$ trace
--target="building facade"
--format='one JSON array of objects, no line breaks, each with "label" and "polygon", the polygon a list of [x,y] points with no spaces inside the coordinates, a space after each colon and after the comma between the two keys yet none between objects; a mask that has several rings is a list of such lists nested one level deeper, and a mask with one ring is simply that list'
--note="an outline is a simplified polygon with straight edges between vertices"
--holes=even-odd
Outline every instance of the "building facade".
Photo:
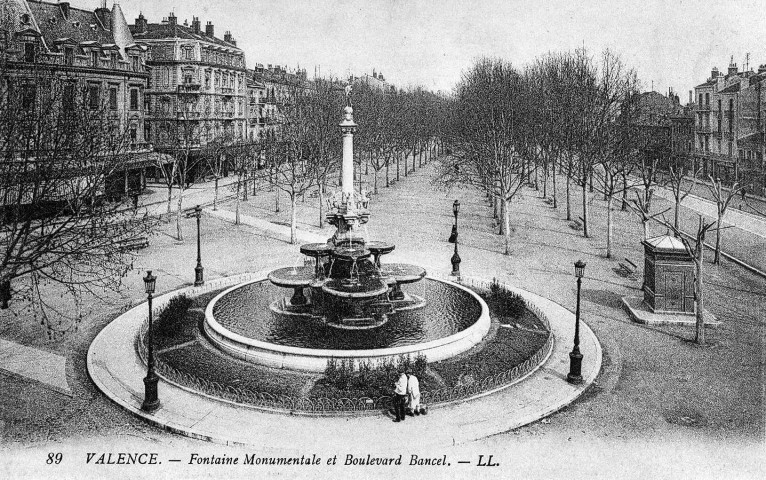
[{"label": "building facade", "polygon": [[50,89],[60,89],[60,97],[56,106],[63,109],[74,108],[104,109],[112,132],[126,132],[128,141],[121,156],[121,175],[116,188],[124,193],[142,188],[144,184],[143,168],[151,161],[151,147],[144,135],[145,123],[144,97],[147,87],[149,75],[146,66],[146,47],[136,42],[132,36],[119,5],[107,9],[105,0],[96,10],[85,10],[73,7],[67,2],[56,3],[31,0],[4,0],[0,12],[0,88],[2,92],[21,92],[23,105],[33,111],[43,93],[50,93]]},{"label": "building facade", "polygon": [[737,65],[732,61],[725,75],[714,67],[711,72],[711,76],[706,82],[695,87],[695,137],[694,152],[695,168],[701,169],[704,177],[720,178],[727,184],[737,181],[751,193],[762,195],[766,194],[766,177],[764,123],[766,115],[766,94],[763,87],[766,76],[766,65],[761,65],[757,71],[739,71]]},{"label": "building facade", "polygon": [[671,89],[667,96],[655,91],[641,93],[638,99],[638,117],[636,122],[643,140],[643,146],[644,154],[657,157],[660,168],[668,168],[667,161],[684,164],[692,148],[694,119],[689,108],[681,105],[679,97]]},{"label": "building facade", "polygon": [[243,51],[238,48],[230,32],[226,32],[222,40],[215,36],[214,27],[209,21],[203,30],[199,19],[194,16],[191,25],[179,23],[173,13],[159,23],[151,23],[141,14],[130,27],[133,37],[149,47],[147,63],[152,70],[146,97],[147,113],[147,125],[145,136],[151,140],[157,150],[171,152],[180,148],[189,148],[196,154],[208,143],[217,139],[233,141],[246,139],[248,134],[248,95],[245,57]]}]

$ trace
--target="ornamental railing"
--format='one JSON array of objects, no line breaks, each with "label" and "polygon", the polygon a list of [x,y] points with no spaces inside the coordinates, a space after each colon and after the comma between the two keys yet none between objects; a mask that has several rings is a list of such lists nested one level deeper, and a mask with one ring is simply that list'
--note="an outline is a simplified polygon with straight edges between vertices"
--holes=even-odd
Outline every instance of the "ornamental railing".
[{"label": "ornamental railing", "polygon": [[[227,385],[181,371],[154,356],[156,373],[165,380],[183,389],[210,396],[229,402],[258,408],[289,411],[316,415],[329,414],[379,411],[393,408],[393,396],[367,397],[300,397],[256,391],[246,388]],[[550,323],[547,317],[538,307],[522,297],[526,306],[546,327],[547,337],[543,346],[527,359],[508,370],[465,384],[428,391],[421,392],[421,402],[431,407],[467,399],[509,386],[536,370],[552,351],[554,339],[550,331]],[[139,330],[136,340],[136,349],[142,361],[146,364],[148,354],[147,349],[148,315]],[[458,283],[479,290],[490,292],[491,282],[463,277]],[[153,310],[154,318],[157,318],[163,306],[158,306]],[[518,296],[503,284],[499,284],[502,289]]]}]

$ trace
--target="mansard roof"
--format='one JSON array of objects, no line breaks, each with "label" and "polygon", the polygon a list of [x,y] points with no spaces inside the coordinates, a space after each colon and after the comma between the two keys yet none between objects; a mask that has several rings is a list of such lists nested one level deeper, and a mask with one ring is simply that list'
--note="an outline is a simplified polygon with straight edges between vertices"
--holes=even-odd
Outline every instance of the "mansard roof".
[{"label": "mansard roof", "polygon": [[237,46],[214,36],[206,35],[204,31],[196,34],[193,29],[184,25],[163,23],[159,24],[147,24],[147,32],[138,32],[133,24],[130,26],[134,39],[139,40],[181,39],[202,41],[214,44],[223,47],[240,50]]}]

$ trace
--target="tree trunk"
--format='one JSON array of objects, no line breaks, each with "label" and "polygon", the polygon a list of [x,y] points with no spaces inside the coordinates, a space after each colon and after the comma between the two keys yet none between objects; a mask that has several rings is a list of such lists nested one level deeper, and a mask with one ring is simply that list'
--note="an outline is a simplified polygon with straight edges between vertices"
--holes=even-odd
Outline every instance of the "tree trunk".
[{"label": "tree trunk", "polygon": [[183,187],[179,187],[179,193],[177,201],[177,213],[176,217],[177,235],[177,241],[184,241],[183,236],[181,223],[182,207],[183,195],[184,191]]},{"label": "tree trunk", "polygon": [[374,176],[374,188],[373,190],[374,194],[378,194],[378,170],[374,169],[373,178]]},{"label": "tree trunk", "polygon": [[[397,154],[395,155],[396,159],[396,181],[398,182],[400,179],[400,155]],[[407,176],[406,168],[406,164],[405,167],[405,176]]]},{"label": "tree trunk", "polygon": [[557,177],[556,166],[555,161],[553,161],[551,166],[552,170],[552,177],[553,185],[552,183],[553,193],[553,209],[557,209],[558,205],[557,184]]},{"label": "tree trunk", "polygon": [[[323,192],[324,186],[325,181],[322,181],[318,189],[319,214],[319,223],[318,221],[319,228],[322,228],[324,224],[324,196]],[[361,187],[361,181],[360,184]]]},{"label": "tree trunk", "polygon": [[622,198],[621,211],[626,211],[627,209],[627,196],[628,192],[627,183],[627,175],[623,173],[622,176],[623,181]]},{"label": "tree trunk", "polygon": [[695,342],[701,345],[705,345],[704,307],[703,282],[703,264],[704,248],[702,239],[698,239],[696,248],[695,265],[695,314],[696,318],[695,327]]},{"label": "tree trunk", "polygon": [[386,171],[385,176],[386,184],[386,188],[389,188],[390,186],[389,173],[390,159],[386,161],[385,170]]},{"label": "tree trunk", "polygon": [[719,214],[716,225],[716,240],[714,256],[714,264],[719,265],[720,263],[720,253],[721,231],[722,221],[723,215]]},{"label": "tree trunk", "polygon": [[280,211],[280,191],[277,187],[277,189],[275,189],[275,213],[279,213]]},{"label": "tree trunk", "polygon": [[585,181],[583,181],[582,190],[582,204],[583,210],[582,208],[583,217],[582,215],[583,229],[583,233],[584,237],[589,238],[588,225],[588,204],[587,185]]},{"label": "tree trunk", "polygon": [[505,248],[504,255],[510,255],[511,238],[510,221],[510,201],[504,198],[503,200],[503,226],[505,241]]},{"label": "tree trunk", "polygon": [[679,214],[681,201],[680,197],[676,197],[674,216],[674,228],[679,231]]},{"label": "tree trunk", "polygon": [[607,196],[607,247],[606,258],[612,258],[612,234],[613,230],[612,219],[612,211],[613,195],[611,194]]},{"label": "tree trunk", "polygon": [[239,190],[241,189],[241,185],[238,181],[237,188],[236,196],[235,213],[235,225],[239,225],[240,223],[240,194]]},{"label": "tree trunk", "polygon": [[167,208],[168,222],[170,222],[170,217],[172,210],[172,185],[168,185],[168,199]]},{"label": "tree trunk", "polygon": [[566,181],[566,195],[567,211],[566,220],[571,220],[571,193],[570,178],[567,174]]},{"label": "tree trunk", "polygon": [[216,211],[217,209],[217,205],[219,189],[219,180],[218,175],[215,176],[214,191],[214,195],[213,210]]},{"label": "tree trunk", "polygon": [[290,195],[291,205],[290,241],[291,244],[296,244],[297,240],[297,217],[296,212],[297,208],[296,203],[296,196],[294,193]]},{"label": "tree trunk", "polygon": [[247,172],[244,172],[243,177],[243,187],[242,191],[243,195],[243,201],[247,201],[248,199],[248,177]]}]

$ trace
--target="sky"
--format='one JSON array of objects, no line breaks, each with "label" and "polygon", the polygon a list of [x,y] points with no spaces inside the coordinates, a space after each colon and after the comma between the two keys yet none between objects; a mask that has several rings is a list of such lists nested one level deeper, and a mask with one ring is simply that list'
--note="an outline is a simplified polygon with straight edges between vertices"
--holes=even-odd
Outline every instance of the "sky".
[{"label": "sky", "polygon": [[[714,65],[725,72],[731,57],[742,69],[748,52],[750,69],[766,63],[766,0],[529,0],[461,0],[212,0],[119,0],[128,22],[132,24],[140,10],[152,24],[174,12],[180,23],[197,15],[204,25],[211,20],[219,38],[229,29],[245,53],[248,68],[257,63],[306,68],[311,77],[316,69],[323,76],[347,77],[351,73],[359,75],[377,70],[398,87],[421,85],[431,90],[450,91],[474,60],[483,56],[502,58],[522,67],[545,53],[572,50],[584,46],[595,55],[607,47],[617,52],[628,66],[636,69],[644,89],[667,93],[670,86],[686,103],[689,89],[707,80]],[[70,0],[75,7],[96,8],[99,0]]]}]

